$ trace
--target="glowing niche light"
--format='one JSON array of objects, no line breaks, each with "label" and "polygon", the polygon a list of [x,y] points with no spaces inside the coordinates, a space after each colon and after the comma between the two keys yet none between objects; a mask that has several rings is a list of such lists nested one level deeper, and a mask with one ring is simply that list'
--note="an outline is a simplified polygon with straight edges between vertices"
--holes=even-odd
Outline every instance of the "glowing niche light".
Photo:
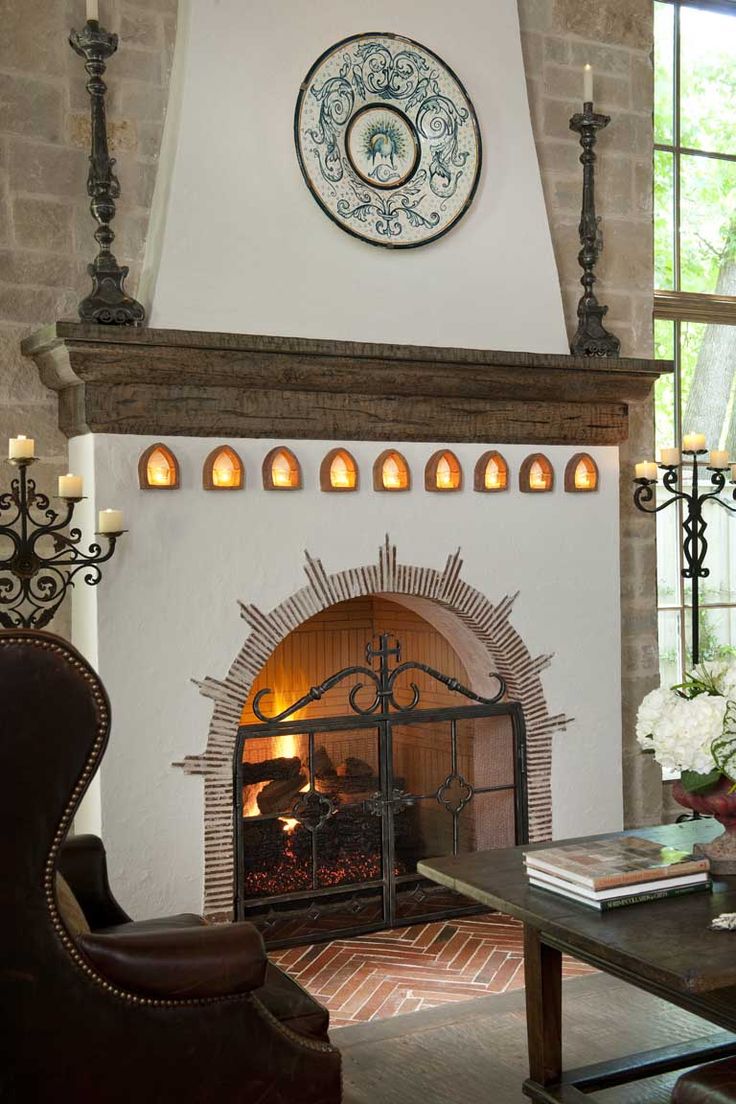
[{"label": "glowing niche light", "polygon": [[140,457],[138,466],[139,476],[139,482],[141,489],[176,489],[179,485],[179,467],[175,456],[171,450],[160,442],[149,447]]},{"label": "glowing niche light", "polygon": [[537,453],[526,458],[521,466],[519,480],[520,491],[527,493],[542,493],[552,491],[554,483],[554,474],[552,466],[547,458],[542,453]]},{"label": "glowing niche light", "polygon": [[210,490],[228,490],[241,489],[244,485],[244,470],[242,462],[237,453],[229,446],[225,445],[217,448],[210,453],[205,462],[203,470],[203,488]]},{"label": "glowing niche light", "polygon": [[341,492],[357,490],[358,480],[358,470],[355,460],[347,450],[339,448],[328,453],[323,460],[320,469],[320,487],[322,491],[329,492],[334,491]]},{"label": "glowing niche light", "polygon": [[392,492],[410,490],[410,472],[406,461],[402,455],[395,450],[386,450],[377,459],[374,465],[374,489],[378,491],[387,491]]},{"label": "glowing niche light", "polygon": [[501,454],[494,450],[482,454],[475,467],[474,484],[475,491],[483,493],[490,493],[508,490],[508,464]]},{"label": "glowing niche light", "polygon": [[290,489],[299,489],[301,485],[301,470],[297,459],[293,452],[284,446],[279,446],[268,453],[263,463],[263,484],[265,489],[285,490]]},{"label": "glowing niche light", "polygon": [[429,491],[456,491],[462,488],[462,471],[459,461],[453,452],[449,450],[441,450],[433,455],[428,462],[425,471],[425,489]]},{"label": "glowing niche light", "polygon": [[565,473],[565,491],[569,493],[581,493],[598,491],[599,477],[597,465],[591,456],[586,453],[577,453],[567,463]]}]

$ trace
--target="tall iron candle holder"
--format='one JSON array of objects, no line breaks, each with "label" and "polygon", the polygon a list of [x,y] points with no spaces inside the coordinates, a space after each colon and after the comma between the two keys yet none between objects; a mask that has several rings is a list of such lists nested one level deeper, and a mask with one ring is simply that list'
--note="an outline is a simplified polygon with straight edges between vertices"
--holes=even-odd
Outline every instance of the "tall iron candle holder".
[{"label": "tall iron candle holder", "polygon": [[600,229],[600,217],[596,216],[594,167],[596,160],[594,149],[597,139],[597,131],[606,127],[610,122],[610,116],[594,112],[592,102],[584,102],[582,113],[575,113],[570,120],[570,129],[579,133],[582,150],[580,161],[583,166],[583,185],[581,218],[579,226],[579,236],[582,247],[577,257],[583,273],[580,281],[584,290],[577,307],[578,328],[571,344],[571,351],[574,355],[612,357],[619,356],[620,340],[604,328],[602,320],[609,308],[600,304],[593,290],[596,280],[594,269],[603,245]]},{"label": "tall iron candle holder", "polygon": [[[705,455],[706,449],[682,450],[685,456],[691,457],[690,490],[682,489],[685,483],[686,475],[684,463],[656,465],[663,471],[662,484],[672,496],[657,506],[648,506],[655,498],[656,478],[636,477],[635,482],[634,500],[636,507],[643,512],[657,514],[680,500],[686,508],[682,526],[684,533],[682,547],[686,565],[681,570],[682,577],[691,580],[692,591],[691,604],[691,637],[692,661],[694,665],[700,662],[699,615],[699,580],[707,578],[711,572],[705,565],[708,548],[706,537],[707,523],[703,515],[703,505],[710,500],[732,513],[736,513],[736,506],[731,505],[720,496],[726,485],[726,472],[729,466],[719,467],[707,466],[713,490],[701,492],[699,486],[699,456]],[[651,463],[645,466],[652,469],[655,464]],[[736,500],[736,488],[731,496]],[[729,482],[734,485],[736,481],[732,478]]]},{"label": "tall iron candle holder", "polygon": [[145,311],[142,305],[125,291],[124,283],[129,271],[128,266],[120,266],[111,250],[115,235],[110,225],[116,211],[115,201],[120,197],[120,184],[114,172],[115,160],[109,156],[105,108],[106,85],[102,79],[108,59],[117,51],[118,36],[104,30],[96,20],[89,20],[80,32],[72,31],[69,40],[74,51],[85,59],[85,68],[89,76],[87,84],[91,107],[91,148],[87,186],[92,216],[98,224],[94,236],[100,248],[97,257],[87,268],[93,283],[91,294],[81,301],[78,308],[79,317],[84,322],[120,325],[141,325],[145,319]]},{"label": "tall iron candle holder", "polygon": [[[91,544],[86,554],[77,547],[82,538],[81,531],[75,528],[65,532],[72,519],[75,507],[83,498],[63,498],[63,517],[51,508],[48,496],[37,491],[35,481],[28,477],[28,469],[36,457],[11,458],[8,462],[18,468],[18,474],[11,482],[11,491],[0,494],[0,542],[3,538],[11,544],[10,554],[0,558],[0,624],[5,628],[43,628],[51,621],[79,573],[84,571],[84,583],[95,586],[101,581],[100,565],[111,559],[123,530],[105,533],[108,543],[106,552],[98,543]],[[54,549],[46,555],[38,546],[47,537]],[[12,515],[5,521],[2,515],[9,511]]]}]

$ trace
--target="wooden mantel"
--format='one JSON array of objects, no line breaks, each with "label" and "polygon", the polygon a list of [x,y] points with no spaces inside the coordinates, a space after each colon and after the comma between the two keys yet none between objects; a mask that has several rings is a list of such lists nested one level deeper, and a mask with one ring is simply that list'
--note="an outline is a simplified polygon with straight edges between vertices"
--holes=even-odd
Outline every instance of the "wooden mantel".
[{"label": "wooden mantel", "polygon": [[395,441],[426,440],[542,443],[617,444],[628,436],[628,404],[646,399],[659,375],[672,370],[672,362],[637,359],[588,359],[564,355],[376,344],[207,332],[94,326],[59,321],[25,339],[22,352],[35,361],[44,383],[59,393],[59,426],[68,437],[93,432],[159,436],[260,437]]}]

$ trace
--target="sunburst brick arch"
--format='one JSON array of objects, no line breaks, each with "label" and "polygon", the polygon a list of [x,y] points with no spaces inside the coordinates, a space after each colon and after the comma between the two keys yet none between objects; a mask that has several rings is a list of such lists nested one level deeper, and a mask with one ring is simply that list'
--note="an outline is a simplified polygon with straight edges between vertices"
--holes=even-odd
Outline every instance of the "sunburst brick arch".
[{"label": "sunburst brick arch", "polygon": [[530,839],[547,840],[552,832],[551,770],[553,732],[566,728],[572,718],[550,714],[539,675],[550,664],[552,655],[533,657],[509,619],[518,593],[501,598],[496,604],[461,578],[463,563],[459,549],[448,556],[443,570],[399,563],[396,547],[387,536],[376,563],[328,574],[320,560],[305,552],[307,584],[266,614],[253,604],[240,603],[242,616],[251,630],[225,678],[194,680],[201,693],[214,703],[205,752],[191,755],[175,765],[204,778],[204,911],[210,918],[232,918],[234,853],[233,828],[233,759],[243,706],[259,673],[275,649],[293,631],[310,618],[336,604],[360,597],[383,596],[417,610],[449,639],[462,658],[475,689],[482,694],[495,671],[505,679],[509,696],[523,704],[527,733],[528,801]]}]

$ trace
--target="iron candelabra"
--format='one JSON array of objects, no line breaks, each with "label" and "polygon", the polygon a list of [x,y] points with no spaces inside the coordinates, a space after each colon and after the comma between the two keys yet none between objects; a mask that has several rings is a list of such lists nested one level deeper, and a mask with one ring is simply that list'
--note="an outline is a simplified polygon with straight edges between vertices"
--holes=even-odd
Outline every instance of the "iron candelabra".
[{"label": "iron candelabra", "polygon": [[[703,515],[703,507],[706,502],[714,502],[731,513],[736,513],[736,507],[720,497],[726,485],[726,473],[728,466],[720,467],[707,466],[712,490],[700,491],[698,457],[706,454],[707,449],[683,450],[683,455],[693,458],[690,490],[684,489],[686,476],[684,463],[657,465],[663,471],[662,484],[672,497],[657,505],[648,505],[655,501],[656,479],[636,477],[635,482],[634,500],[636,507],[643,512],[656,514],[681,501],[685,508],[682,526],[684,533],[682,547],[685,563],[681,570],[682,577],[691,580],[691,638],[692,660],[694,665],[700,662],[699,617],[699,580],[707,578],[711,572],[705,565],[708,549],[706,535],[707,523]],[[736,500],[736,488],[731,496]]]},{"label": "iron candelabra", "polygon": [[110,225],[116,213],[116,201],[120,196],[120,185],[114,170],[116,160],[109,156],[105,107],[106,84],[103,79],[107,61],[117,50],[118,36],[104,30],[97,20],[89,20],[81,31],[71,31],[69,41],[74,51],[85,59],[85,68],[89,76],[86,87],[90,97],[91,113],[91,148],[87,186],[92,216],[98,224],[94,236],[100,248],[96,258],[87,268],[93,284],[91,294],[80,302],[78,311],[81,321],[89,323],[123,325],[141,325],[145,319],[145,311],[142,305],[125,291],[124,282],[129,270],[127,266],[120,266],[111,250],[115,235]]},{"label": "iron candelabra", "polygon": [[[81,498],[63,498],[63,517],[51,508],[48,496],[37,491],[35,481],[28,476],[28,468],[37,458],[9,459],[19,473],[12,479],[10,492],[0,493],[0,545],[10,541],[10,555],[0,556],[0,625],[6,628],[43,628],[51,621],[79,573],[84,571],[84,583],[95,586],[101,581],[100,565],[112,559],[118,539],[124,531],[104,533],[109,543],[105,552],[99,543],[92,543],[85,554],[78,546],[83,536],[77,527],[66,531]],[[12,516],[3,519],[8,511]]]},{"label": "iron candelabra", "polygon": [[594,150],[597,139],[597,131],[605,128],[610,122],[610,116],[594,112],[592,102],[584,102],[582,113],[575,113],[570,120],[570,129],[579,133],[582,150],[580,161],[583,166],[583,185],[581,219],[579,225],[579,235],[581,246],[578,258],[583,274],[580,281],[584,289],[577,308],[578,328],[571,344],[571,351],[574,355],[615,357],[619,355],[620,340],[604,328],[602,321],[609,308],[599,303],[593,289],[596,281],[594,269],[603,245],[602,235],[600,229],[600,217],[596,215],[594,167],[597,159]]}]

